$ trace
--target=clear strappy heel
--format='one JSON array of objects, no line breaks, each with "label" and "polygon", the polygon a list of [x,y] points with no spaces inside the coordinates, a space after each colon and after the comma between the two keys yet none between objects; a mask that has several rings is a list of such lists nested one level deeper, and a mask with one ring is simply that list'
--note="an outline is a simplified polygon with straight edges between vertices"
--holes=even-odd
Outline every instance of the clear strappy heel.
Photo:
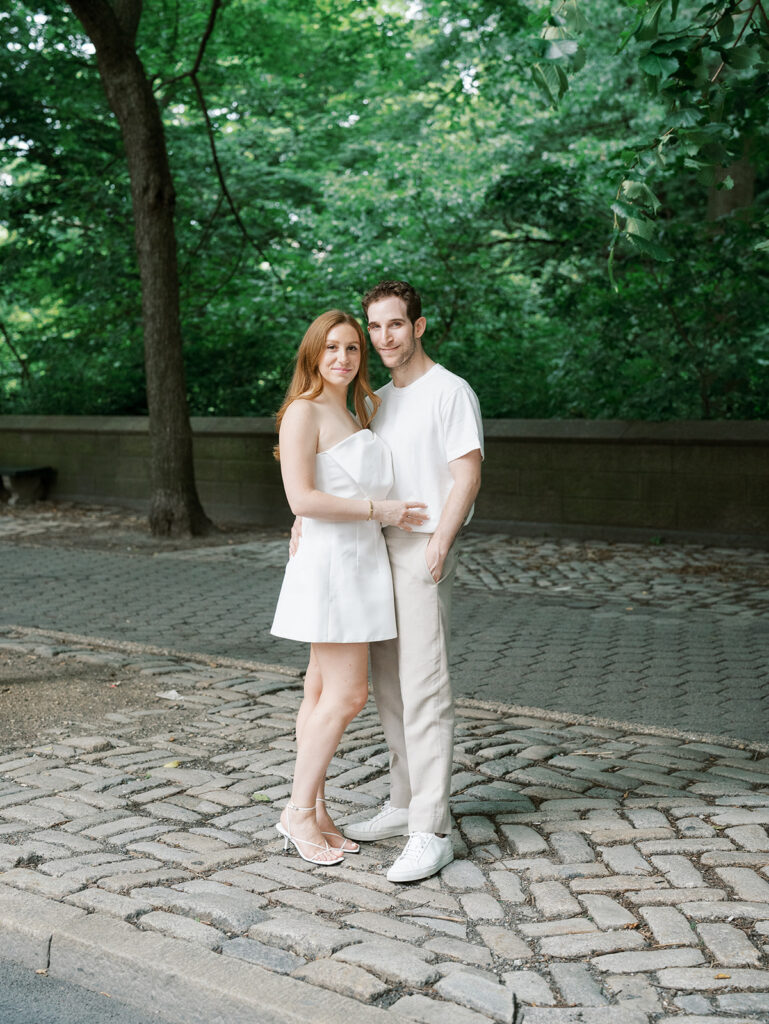
[{"label": "clear strappy heel", "polygon": [[[291,835],[290,811],[314,811],[314,807],[302,808],[290,802],[286,806],[288,828],[284,827],[280,821],[275,826],[277,831],[284,839],[284,851],[288,849],[289,843],[293,845],[300,857],[304,860],[313,864],[325,866],[339,864],[344,858],[343,853],[330,846],[325,840],[323,846]],[[306,856],[300,848],[299,843],[316,849],[320,852],[312,856]],[[330,852],[339,853],[336,858],[328,859],[322,855]]]},{"label": "clear strappy heel", "polygon": [[[356,854],[360,853],[360,848],[359,844],[345,837],[340,831],[335,832],[322,832],[322,835],[337,838],[343,840],[342,845],[338,847],[330,845],[332,849],[338,850],[343,853]],[[325,806],[326,802],[324,798],[316,798],[316,804],[321,803]]]}]

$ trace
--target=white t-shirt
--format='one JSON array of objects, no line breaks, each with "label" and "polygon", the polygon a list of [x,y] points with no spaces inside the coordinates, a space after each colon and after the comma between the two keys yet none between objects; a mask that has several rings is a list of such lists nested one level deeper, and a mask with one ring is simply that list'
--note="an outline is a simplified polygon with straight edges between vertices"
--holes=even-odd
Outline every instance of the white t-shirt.
[{"label": "white t-shirt", "polygon": [[[423,526],[414,528],[415,532],[431,533],[435,530],[453,482],[448,463],[477,449],[483,454],[483,431],[479,403],[476,395],[464,380],[436,363],[423,375],[405,387],[395,387],[392,381],[377,391],[382,401],[370,427],[391,449],[393,460],[394,484],[387,498],[394,500],[419,500],[427,503],[429,518]],[[466,521],[470,519],[473,512],[472,507]]]}]

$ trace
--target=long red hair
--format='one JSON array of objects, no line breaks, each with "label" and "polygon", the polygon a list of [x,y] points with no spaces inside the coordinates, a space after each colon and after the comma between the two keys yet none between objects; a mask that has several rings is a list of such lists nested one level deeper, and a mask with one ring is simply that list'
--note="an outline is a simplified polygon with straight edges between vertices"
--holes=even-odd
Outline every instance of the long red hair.
[{"label": "long red hair", "polygon": [[[312,400],[322,393],[324,382],[317,367],[329,333],[338,324],[347,324],[354,328],[359,338],[361,359],[359,370],[353,382],[352,404],[361,427],[368,427],[381,401],[371,388],[368,378],[366,339],[361,325],[353,315],[342,310],[334,309],[320,314],[309,326],[298,349],[293,375],[284,400],[276,415],[276,430],[279,431],[283,415],[290,404],[299,398]],[[274,448],[274,458],[279,459],[279,445]]]}]

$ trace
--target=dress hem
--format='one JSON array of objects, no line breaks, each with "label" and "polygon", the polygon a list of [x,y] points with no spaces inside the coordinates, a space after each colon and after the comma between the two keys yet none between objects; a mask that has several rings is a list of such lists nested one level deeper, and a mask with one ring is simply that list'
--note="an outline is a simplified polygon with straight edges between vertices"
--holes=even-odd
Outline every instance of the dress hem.
[{"label": "dress hem", "polygon": [[336,643],[340,644],[357,643],[374,643],[397,638],[397,633],[389,633],[386,635],[354,639],[347,638],[334,640],[326,638],[315,638],[309,639],[305,637],[300,637],[283,633],[278,633],[270,629],[270,635],[283,639],[296,642],[309,643]]}]

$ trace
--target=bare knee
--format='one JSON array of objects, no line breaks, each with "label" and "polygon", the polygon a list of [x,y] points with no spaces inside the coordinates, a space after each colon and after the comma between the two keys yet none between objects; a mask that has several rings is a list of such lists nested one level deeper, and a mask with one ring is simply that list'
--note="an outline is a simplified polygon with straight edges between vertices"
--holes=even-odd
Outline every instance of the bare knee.
[{"label": "bare knee", "polygon": [[350,720],[357,716],[366,706],[368,698],[368,687],[366,683],[358,687],[351,693],[349,706],[350,710]]},{"label": "bare knee", "polygon": [[324,692],[321,697],[320,706],[324,714],[331,719],[335,719],[345,727],[360,713],[367,703],[367,684],[354,687],[350,687],[345,693],[332,695]]},{"label": "bare knee", "polygon": [[304,681],[304,697],[313,703],[317,703],[320,697],[322,690],[322,677],[317,663],[311,658],[306,671]]}]

